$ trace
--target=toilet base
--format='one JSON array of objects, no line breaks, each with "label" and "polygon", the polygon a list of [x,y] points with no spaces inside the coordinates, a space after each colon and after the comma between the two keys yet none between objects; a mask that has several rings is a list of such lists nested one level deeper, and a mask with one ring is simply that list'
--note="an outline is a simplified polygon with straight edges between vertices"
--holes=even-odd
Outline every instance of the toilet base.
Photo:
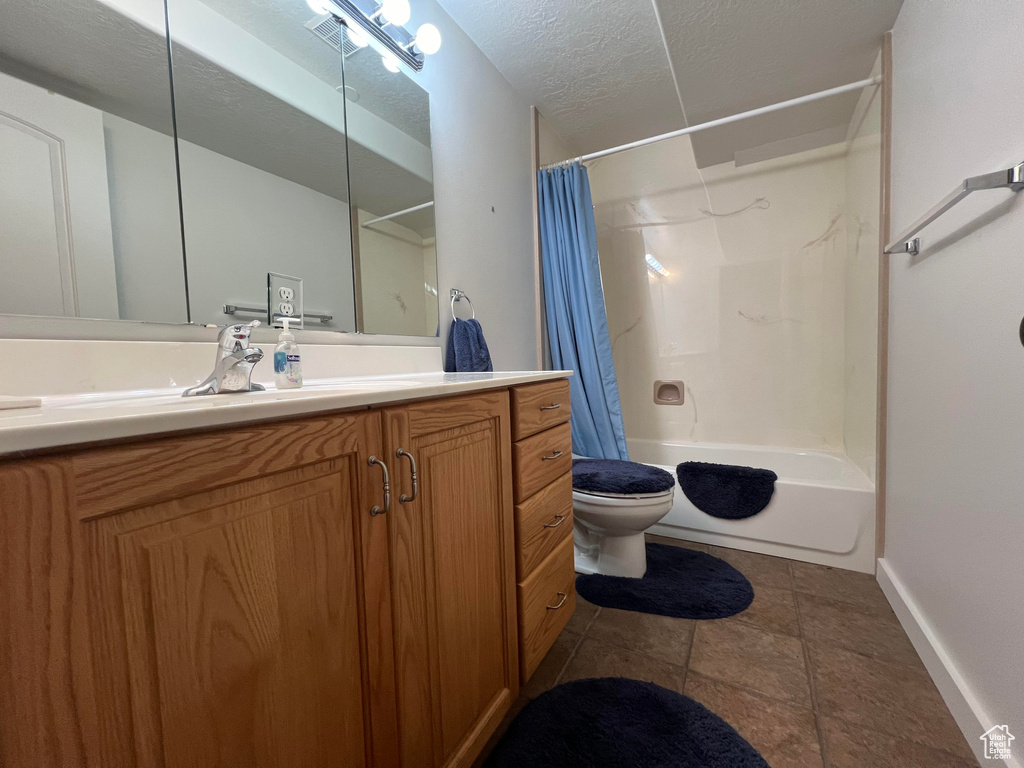
[{"label": "toilet base", "polygon": [[646,550],[646,540],[643,532],[620,536],[602,536],[588,532],[577,524],[574,529],[575,572],[586,574],[596,574],[637,578],[643,577],[647,570]]}]

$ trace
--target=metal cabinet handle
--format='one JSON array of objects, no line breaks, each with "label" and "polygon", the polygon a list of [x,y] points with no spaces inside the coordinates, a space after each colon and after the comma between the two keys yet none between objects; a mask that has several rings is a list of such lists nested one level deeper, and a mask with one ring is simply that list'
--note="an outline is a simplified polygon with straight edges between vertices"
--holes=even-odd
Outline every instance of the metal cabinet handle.
[{"label": "metal cabinet handle", "polygon": [[556,605],[551,605],[545,606],[549,610],[555,610],[559,609],[563,606],[567,599],[568,594],[560,591],[556,593],[561,597],[561,598]]},{"label": "metal cabinet handle", "polygon": [[555,403],[545,406],[540,406],[540,411],[545,411],[558,409],[561,407],[561,403]]},{"label": "metal cabinet handle", "polygon": [[556,450],[552,455],[548,456],[541,456],[542,461],[554,460],[560,458],[563,454],[562,450]]},{"label": "metal cabinet handle", "polygon": [[564,522],[566,515],[555,515],[555,522],[551,523],[544,524],[543,527],[548,528],[556,528]]},{"label": "metal cabinet handle", "polygon": [[401,494],[399,498],[400,503],[405,504],[416,500],[418,496],[418,478],[416,461],[413,455],[403,449],[399,448],[395,455],[400,458],[405,457],[410,461],[411,468],[412,495]]},{"label": "metal cabinet handle", "polygon": [[383,482],[384,504],[383,509],[375,504],[370,511],[371,516],[375,516],[388,513],[391,509],[391,499],[389,473],[386,464],[375,456],[370,456],[367,464],[371,466],[375,465],[380,466],[383,473]]}]

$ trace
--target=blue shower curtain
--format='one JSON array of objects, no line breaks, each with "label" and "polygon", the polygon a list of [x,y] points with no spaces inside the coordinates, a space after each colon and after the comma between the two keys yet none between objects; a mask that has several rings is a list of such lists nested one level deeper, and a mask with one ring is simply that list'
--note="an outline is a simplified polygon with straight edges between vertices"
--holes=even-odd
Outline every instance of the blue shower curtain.
[{"label": "blue shower curtain", "polygon": [[587,169],[578,162],[570,166],[538,171],[538,184],[545,307],[551,359],[555,369],[572,369],[575,375],[570,378],[572,409],[571,427],[574,452],[591,458],[628,459],[621,407],[612,355],[598,256],[594,215]]}]

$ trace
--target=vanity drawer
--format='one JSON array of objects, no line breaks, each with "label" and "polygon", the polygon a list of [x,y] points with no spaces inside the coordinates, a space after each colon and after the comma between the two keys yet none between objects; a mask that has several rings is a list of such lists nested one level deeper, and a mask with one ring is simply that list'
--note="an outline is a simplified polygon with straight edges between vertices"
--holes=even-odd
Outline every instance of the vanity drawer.
[{"label": "vanity drawer", "polygon": [[570,424],[567,422],[513,444],[515,503],[520,503],[545,487],[561,475],[570,471],[572,466]]},{"label": "vanity drawer", "polygon": [[570,416],[570,387],[567,378],[555,381],[543,382],[515,387],[512,391],[511,408],[513,427],[513,440],[519,440],[569,420]]},{"label": "vanity drawer", "polygon": [[552,483],[523,502],[515,506],[515,525],[518,580],[523,581],[556,548],[563,538],[572,536],[573,521],[572,514],[572,484],[571,473],[565,473]]},{"label": "vanity drawer", "polygon": [[571,536],[566,538],[528,578],[517,585],[519,613],[519,629],[521,681],[525,683],[533,673],[573,614],[576,605],[573,541]]}]

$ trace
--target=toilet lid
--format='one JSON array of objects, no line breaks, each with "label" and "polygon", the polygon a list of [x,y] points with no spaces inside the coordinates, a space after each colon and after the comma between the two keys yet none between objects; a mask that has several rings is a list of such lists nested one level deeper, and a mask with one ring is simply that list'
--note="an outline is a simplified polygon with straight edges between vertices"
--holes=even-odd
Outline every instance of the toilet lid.
[{"label": "toilet lid", "polygon": [[658,467],[629,461],[601,459],[575,459],[572,466],[574,490],[597,495],[619,496],[654,495],[664,494],[674,489],[675,479],[671,473]]}]

